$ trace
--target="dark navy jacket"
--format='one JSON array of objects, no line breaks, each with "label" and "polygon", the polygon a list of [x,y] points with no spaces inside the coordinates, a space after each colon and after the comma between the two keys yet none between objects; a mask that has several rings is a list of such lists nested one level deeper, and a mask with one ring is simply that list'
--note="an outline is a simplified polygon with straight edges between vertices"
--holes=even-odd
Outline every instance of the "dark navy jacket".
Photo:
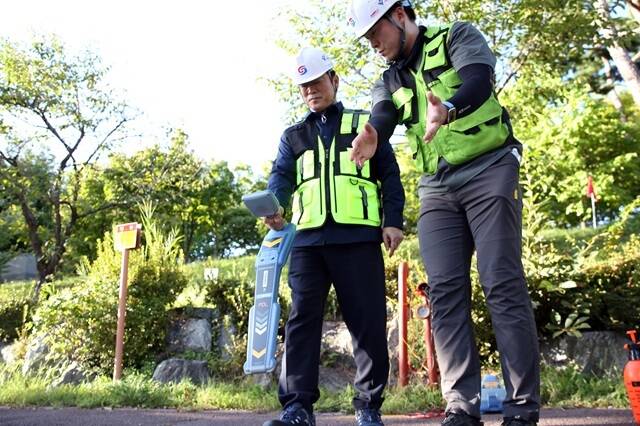
[{"label": "dark navy jacket", "polygon": [[[313,135],[319,135],[325,147],[329,147],[339,127],[338,121],[343,108],[342,103],[338,102],[328,108],[322,113],[310,112],[303,121],[285,130],[280,141],[277,158],[274,162],[268,183],[268,188],[273,191],[282,206],[289,212],[291,198],[296,184],[296,158],[288,140],[288,135],[290,131],[298,126],[309,126],[314,128]],[[383,227],[391,226],[402,229],[403,225],[403,211],[405,199],[404,192],[400,179],[399,168],[391,146],[387,140],[379,140],[378,147],[374,157],[370,160],[372,176],[381,182],[383,217]],[[297,231],[294,247],[313,246],[329,244],[341,244],[361,242],[382,242],[381,228],[363,225],[337,224],[329,212],[324,225],[320,228]],[[327,119],[323,124],[322,115]]]}]

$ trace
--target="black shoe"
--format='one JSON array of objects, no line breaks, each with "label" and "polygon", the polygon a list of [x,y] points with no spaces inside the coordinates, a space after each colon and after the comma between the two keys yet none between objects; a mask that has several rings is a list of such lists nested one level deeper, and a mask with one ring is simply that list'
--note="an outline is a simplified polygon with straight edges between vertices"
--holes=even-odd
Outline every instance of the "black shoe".
[{"label": "black shoe", "polygon": [[290,425],[311,426],[315,426],[315,416],[307,410],[299,403],[295,403],[289,406],[288,406],[281,412],[279,420],[274,420],[263,423],[263,426],[283,426]]},{"label": "black shoe", "polygon": [[504,419],[502,426],[536,426],[537,422],[530,420],[523,419],[519,417],[509,417]]},{"label": "black shoe", "polygon": [[483,426],[483,422],[482,422],[477,418],[469,415],[465,413],[453,412],[448,412],[445,419],[441,423],[442,426]]},{"label": "black shoe", "polygon": [[364,408],[362,409],[356,409],[355,414],[356,422],[357,426],[384,426],[384,425],[381,419],[381,415],[379,410],[374,408]]}]

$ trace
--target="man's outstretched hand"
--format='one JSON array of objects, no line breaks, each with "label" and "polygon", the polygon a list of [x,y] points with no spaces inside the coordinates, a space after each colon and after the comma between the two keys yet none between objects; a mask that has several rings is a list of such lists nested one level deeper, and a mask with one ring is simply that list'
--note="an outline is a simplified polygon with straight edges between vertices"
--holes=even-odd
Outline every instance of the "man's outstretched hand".
[{"label": "man's outstretched hand", "polygon": [[352,149],[350,159],[355,162],[358,167],[363,167],[364,162],[372,158],[375,153],[377,148],[378,138],[377,132],[371,124],[366,123],[363,129],[352,142]]},{"label": "man's outstretched hand", "polygon": [[436,96],[431,92],[427,92],[428,107],[427,108],[427,121],[425,134],[423,140],[427,143],[432,141],[441,125],[445,123],[447,119],[447,108],[442,103],[441,99]]}]

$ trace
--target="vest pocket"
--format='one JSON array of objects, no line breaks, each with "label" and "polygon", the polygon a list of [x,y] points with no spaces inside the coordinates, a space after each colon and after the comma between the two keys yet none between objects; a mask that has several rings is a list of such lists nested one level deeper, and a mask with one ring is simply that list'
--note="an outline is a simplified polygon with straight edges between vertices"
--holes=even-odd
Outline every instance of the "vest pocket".
[{"label": "vest pocket", "polygon": [[503,145],[509,134],[509,130],[506,124],[502,122],[502,108],[493,96],[471,115],[455,121],[440,129],[437,136],[439,139],[438,143],[446,160],[451,164],[461,164],[482,154]]},{"label": "vest pocket", "polygon": [[314,150],[308,150],[304,152],[301,158],[301,162],[299,170],[301,175],[300,177],[302,182],[309,179],[316,177],[316,162],[314,156]]},{"label": "vest pocket", "polygon": [[429,70],[446,65],[447,61],[445,51],[445,38],[446,34],[438,36],[427,44],[424,48],[424,55],[423,62],[424,60],[423,70]]},{"label": "vest pocket", "polygon": [[404,124],[408,123],[412,121],[412,99],[414,95],[413,91],[409,88],[405,87],[401,87],[392,94],[392,100],[395,106],[398,111],[399,117],[399,123]]},{"label": "vest pocket", "polygon": [[365,178],[370,178],[370,160],[365,161],[363,166],[359,171],[356,166],[355,162],[351,161],[350,158],[351,149],[350,147],[345,151],[339,151],[339,174],[344,174],[364,177]]},{"label": "vest pocket", "polygon": [[336,215],[345,219],[346,223],[351,223],[376,222],[380,222],[380,206],[377,191],[377,185],[369,181],[355,177],[343,176],[335,176],[335,182],[337,202],[336,208],[337,212]]},{"label": "vest pocket", "polygon": [[315,204],[321,208],[322,204],[322,200],[320,200],[320,179],[314,179],[303,183],[294,193],[292,203],[292,209],[293,213],[291,221],[297,225],[303,225],[309,223],[313,223],[322,216],[322,212],[318,208],[316,212],[312,207]]}]

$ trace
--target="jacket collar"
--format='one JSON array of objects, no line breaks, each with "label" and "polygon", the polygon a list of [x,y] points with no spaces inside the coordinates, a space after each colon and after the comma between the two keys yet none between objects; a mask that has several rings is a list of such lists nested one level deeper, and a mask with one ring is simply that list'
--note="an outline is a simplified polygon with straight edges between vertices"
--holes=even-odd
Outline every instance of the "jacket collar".
[{"label": "jacket collar", "polygon": [[425,42],[425,37],[426,27],[422,26],[419,26],[419,32],[411,51],[407,58],[403,58],[393,63],[393,66],[400,69],[409,68],[414,71],[417,71],[421,61],[422,52],[423,46]]},{"label": "jacket collar", "polygon": [[323,114],[327,120],[331,120],[341,114],[344,109],[342,102],[336,102],[321,112],[317,112],[309,111],[303,120],[306,122],[313,122],[321,120]]}]

